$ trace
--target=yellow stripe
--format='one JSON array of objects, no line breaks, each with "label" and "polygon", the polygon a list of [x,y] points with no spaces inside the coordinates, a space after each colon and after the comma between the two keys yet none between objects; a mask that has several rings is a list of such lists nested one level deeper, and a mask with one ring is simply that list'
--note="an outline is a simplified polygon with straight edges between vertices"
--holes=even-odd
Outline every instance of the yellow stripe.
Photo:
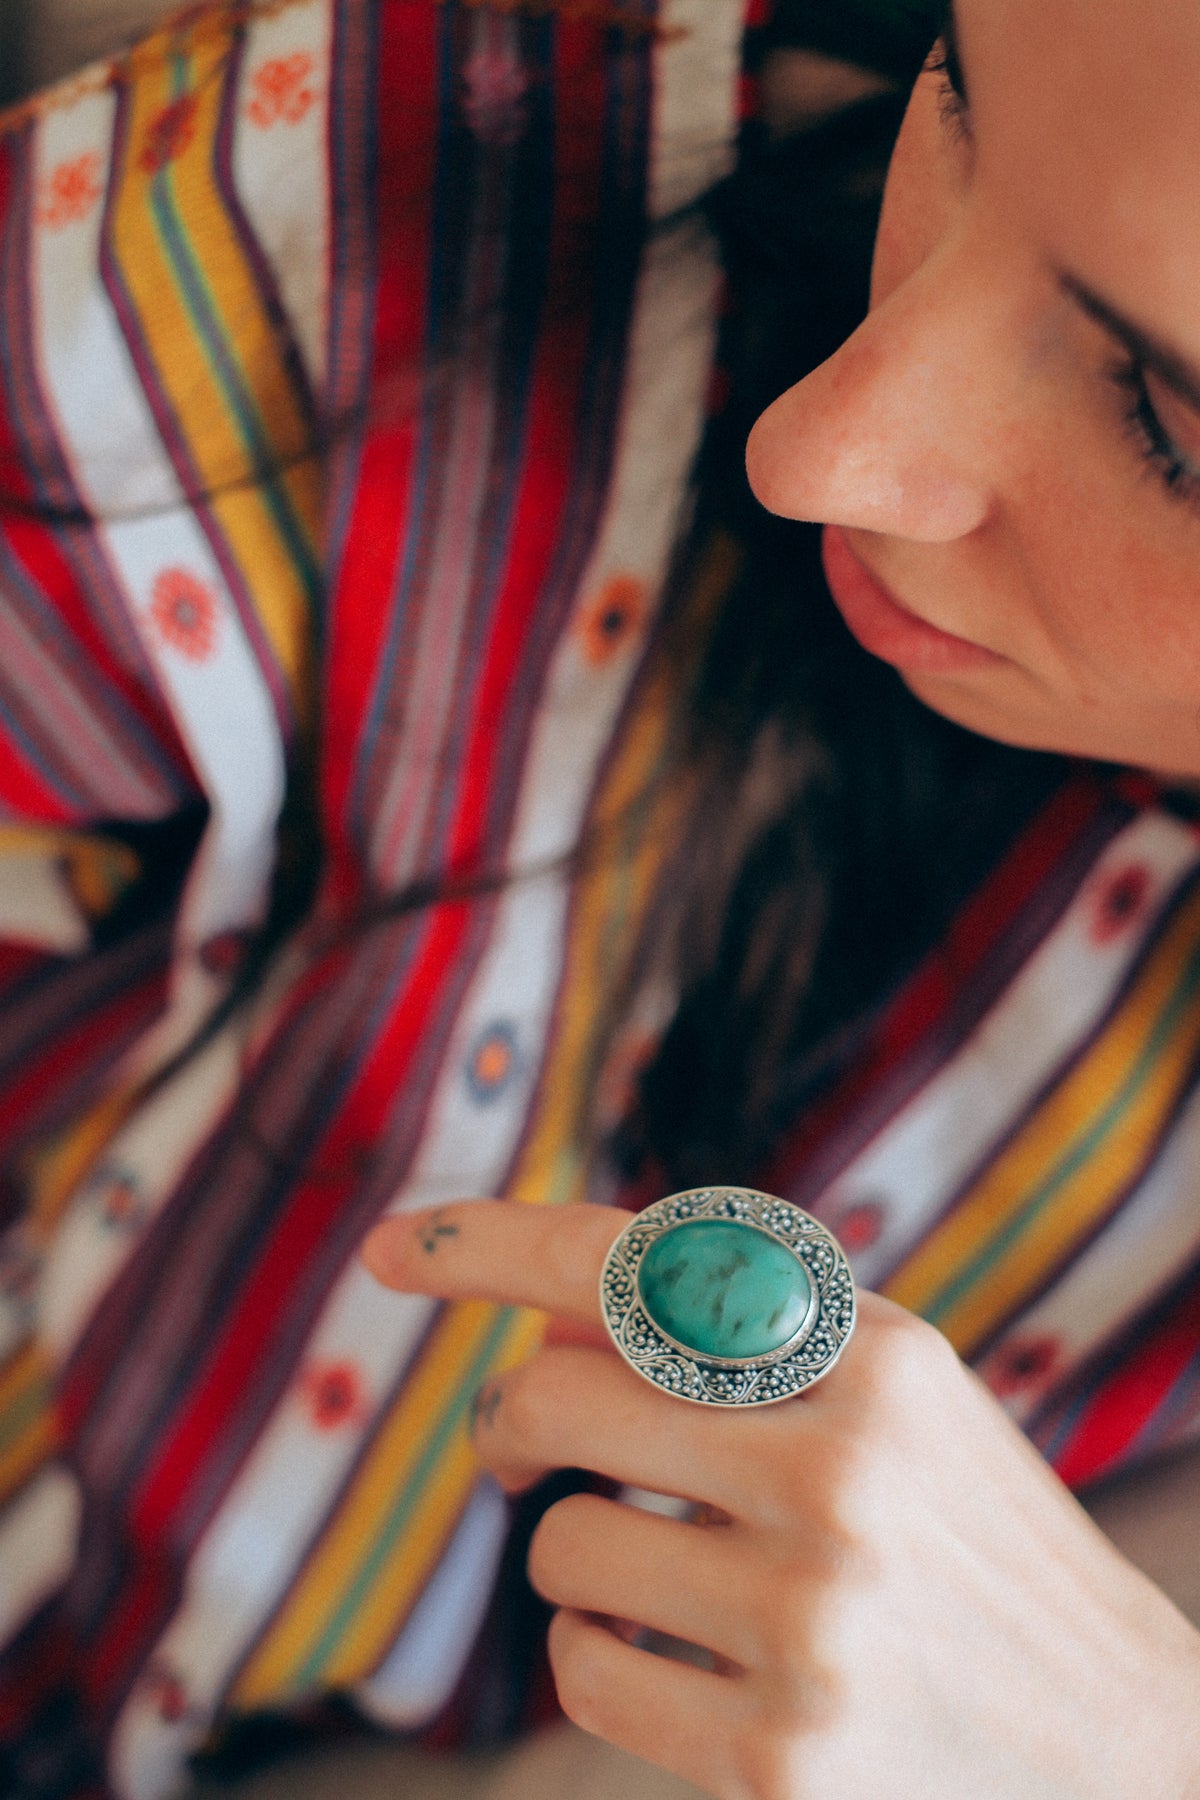
[{"label": "yellow stripe", "polygon": [[141,1090],[134,1088],[109,1094],[63,1132],[30,1153],[21,1176],[21,1184],[30,1193],[28,1216],[40,1241],[48,1242],[68,1202],[131,1110]]},{"label": "yellow stripe", "polygon": [[130,847],[115,838],[69,830],[8,823],[0,825],[0,857],[42,859],[49,864],[65,865],[72,893],[89,918],[103,918],[141,874],[141,861]]},{"label": "yellow stripe", "polygon": [[559,1203],[582,1198],[590,1146],[586,1126],[614,1016],[628,999],[627,985],[641,920],[656,888],[685,798],[682,788],[670,779],[669,748],[690,674],[697,667],[720,603],[738,573],[740,553],[732,538],[716,533],[698,571],[677,636],[688,647],[683,653],[674,642],[659,659],[627,724],[584,836],[596,847],[577,883],[557,1016],[550,1036],[549,1075],[543,1082],[523,1152],[507,1191],[508,1197],[535,1203]]},{"label": "yellow stripe", "polygon": [[48,1362],[40,1347],[32,1343],[19,1351],[0,1375],[0,1505],[4,1504],[57,1450],[60,1442],[53,1405],[52,1378]]},{"label": "yellow stripe", "polygon": [[[245,1667],[230,1697],[234,1708],[249,1710],[321,1686],[348,1686],[369,1674],[386,1655],[442,1553],[479,1472],[462,1423],[453,1426],[433,1476],[422,1484],[394,1547],[355,1605],[354,1588],[421,1459],[465,1402],[468,1371],[478,1362],[495,1314],[493,1307],[451,1306],[439,1321],[421,1366],[403,1390],[273,1623]],[[663,777],[689,661],[698,662],[710,621],[736,572],[738,555],[730,539],[719,538],[700,571],[681,630],[689,652],[682,660],[674,644],[646,680],[599,795],[586,833],[595,850],[577,884],[559,1002],[549,1041],[548,1071],[508,1195],[532,1203],[559,1203],[581,1197],[587,1169],[586,1118],[610,1022],[600,1003],[624,992],[640,920],[658,882],[681,796]],[[539,1343],[544,1323],[538,1315],[519,1313],[487,1368],[492,1374],[523,1361]]]},{"label": "yellow stripe", "polygon": [[[398,1541],[396,1551],[328,1665],[327,1681],[335,1687],[344,1686],[375,1669],[396,1640],[398,1625],[408,1613],[445,1548],[446,1542],[479,1476],[479,1467],[464,1427],[456,1432],[434,1478],[422,1491],[419,1501]],[[539,1314],[517,1314],[501,1350],[491,1359],[489,1374],[498,1374],[526,1360],[540,1344],[546,1322]],[[378,1470],[377,1480],[386,1484],[393,1475],[385,1460]],[[429,1398],[444,1411],[444,1389],[440,1400]]]},{"label": "yellow stripe", "polygon": [[[254,470],[253,456],[210,363],[162,240],[154,209],[155,176],[140,165],[156,120],[176,98],[173,67],[158,39],[152,57],[139,62],[129,88],[129,134],[112,221],[120,267],[161,381],[185,427],[190,453],[228,543],[299,708],[309,687],[310,634],[307,599],[296,565]],[[193,136],[160,179],[169,184],[181,236],[188,246],[203,245],[203,278],[231,352],[236,331],[236,366],[264,434],[311,561],[317,558],[322,483],[316,458],[295,462],[311,446],[309,430],[275,331],[213,180],[212,167],[231,38],[230,20],[219,14],[200,17],[188,34],[189,90],[196,98]]]},{"label": "yellow stripe", "polygon": [[[1177,989],[1184,964],[1200,942],[1200,893],[1183,908],[1152,955],[1132,991],[1089,1051],[1049,1096],[963,1202],[891,1278],[882,1291],[909,1309],[932,1317],[963,1356],[968,1354],[1074,1245],[1098,1223],[1149,1154],[1191,1070],[1200,1040],[1200,1004],[1189,1005],[1114,1129],[1101,1134],[1094,1149],[1059,1184],[1051,1199],[1023,1226],[1018,1216],[1042,1184],[1053,1179],[1066,1154],[1100,1123],[1104,1108],[1115,1101]],[[987,1265],[985,1276],[948,1306],[938,1304],[942,1290],[1011,1225],[1016,1227],[1011,1245]]]},{"label": "yellow stripe", "polygon": [[[363,1602],[321,1670],[319,1685],[344,1685],[365,1677],[387,1651],[413,1599],[434,1565],[479,1473],[467,1436],[462,1371],[478,1357],[497,1321],[497,1308],[476,1301],[447,1307],[417,1370],[402,1391],[269,1632],[239,1677],[231,1698],[235,1708],[252,1708],[294,1693],[297,1671],[306,1666],[345,1592],[353,1582],[445,1416],[448,1394],[464,1413],[431,1479],[425,1486],[386,1565],[375,1573]],[[539,1315],[518,1313],[492,1366],[495,1371],[522,1361],[536,1345],[543,1327]]]}]

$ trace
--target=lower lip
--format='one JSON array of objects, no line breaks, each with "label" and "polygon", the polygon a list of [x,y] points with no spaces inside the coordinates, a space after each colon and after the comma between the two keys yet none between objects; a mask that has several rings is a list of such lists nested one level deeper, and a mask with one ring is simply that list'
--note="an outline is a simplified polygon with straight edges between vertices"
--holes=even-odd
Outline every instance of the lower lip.
[{"label": "lower lip", "polygon": [[840,528],[826,524],[822,536],[822,554],[826,578],[833,597],[851,633],[869,653],[905,671],[955,674],[995,666],[1004,660],[994,652],[928,624],[903,608],[856,557]]}]

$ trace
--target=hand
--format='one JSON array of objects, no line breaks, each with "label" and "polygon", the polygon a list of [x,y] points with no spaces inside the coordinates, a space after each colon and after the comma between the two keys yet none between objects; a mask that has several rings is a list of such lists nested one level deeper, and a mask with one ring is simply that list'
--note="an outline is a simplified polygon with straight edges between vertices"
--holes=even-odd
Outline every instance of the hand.
[{"label": "hand", "polygon": [[[934,1329],[875,1295],[861,1293],[858,1329],[836,1369],[806,1396],[757,1410],[706,1409],[659,1393],[606,1345],[596,1293],[603,1256],[629,1216],[611,1209],[474,1202],[386,1221],[367,1240],[367,1266],[390,1287],[448,1298],[484,1298],[545,1309],[580,1342],[553,1344],[482,1391],[474,1437],[482,1462],[513,1492],[558,1467],[578,1467],[701,1505],[696,1522],[659,1517],[598,1496],[576,1495],[548,1509],[532,1541],[528,1568],[535,1588],[560,1609],[551,1626],[550,1655],[563,1709],[578,1725],[729,1800],[1043,1800],[1126,1800],[1135,1793],[1170,1800],[1200,1794],[1200,1638],[1154,1586],[1122,1559]],[[627,1641],[617,1622],[630,1621],[712,1652],[711,1669],[664,1658]]]}]

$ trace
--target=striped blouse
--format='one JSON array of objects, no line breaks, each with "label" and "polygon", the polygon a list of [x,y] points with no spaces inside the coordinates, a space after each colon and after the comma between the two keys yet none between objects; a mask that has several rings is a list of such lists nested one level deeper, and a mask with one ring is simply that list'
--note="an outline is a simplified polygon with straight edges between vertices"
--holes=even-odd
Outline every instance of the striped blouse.
[{"label": "striped blouse", "polygon": [[[184,13],[135,50],[0,120],[0,1790],[30,1800],[158,1800],[227,1721],[341,1695],[382,1726],[411,1731],[446,1713],[486,1613],[508,1528],[503,1500],[473,1467],[464,1413],[484,1377],[527,1353],[537,1327],[519,1312],[385,1294],[355,1260],[363,1230],[383,1211],[487,1192],[553,1205],[598,1194],[585,1116],[649,1027],[637,1019],[605,1046],[672,837],[668,752],[680,672],[657,655],[665,579],[705,418],[722,284],[713,243],[687,205],[727,168],[736,131],[742,5],[722,0],[232,0]],[[770,1180],[835,1226],[864,1280],[935,1319],[1070,1481],[1078,1483],[1200,1429],[1200,1217],[1190,1178],[1200,1119],[1200,840],[1144,783],[1082,774],[1056,796],[884,1015],[857,1065],[781,1147]],[[301,858],[318,833],[320,873],[252,1003],[199,1043],[267,913],[277,862]],[[731,574],[732,550],[717,540],[685,604],[697,644]]]}]

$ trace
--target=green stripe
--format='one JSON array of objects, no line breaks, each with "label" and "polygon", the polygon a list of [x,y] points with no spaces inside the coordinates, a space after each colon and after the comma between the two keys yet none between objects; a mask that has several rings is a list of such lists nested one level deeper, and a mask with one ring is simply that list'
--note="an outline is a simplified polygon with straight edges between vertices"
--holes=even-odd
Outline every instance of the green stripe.
[{"label": "green stripe", "polygon": [[953,1278],[936,1301],[920,1309],[927,1320],[936,1324],[974,1282],[987,1275],[1067,1181],[1071,1179],[1119,1125],[1123,1116],[1149,1078],[1167,1041],[1200,985],[1200,946],[1194,948],[1180,983],[1172,994],[1124,1083],[1096,1121],[1068,1147],[1046,1180],[1035,1189],[1026,1205],[1016,1214],[980,1254]]},{"label": "green stripe", "polygon": [[303,1664],[291,1678],[291,1691],[298,1692],[318,1683],[358,1611],[369,1588],[377,1581],[452,1436],[460,1427],[474,1397],[504,1341],[515,1316],[513,1307],[500,1308],[497,1320],[459,1386],[457,1394],[425,1448],[404,1490],[399,1496],[354,1579]]}]

